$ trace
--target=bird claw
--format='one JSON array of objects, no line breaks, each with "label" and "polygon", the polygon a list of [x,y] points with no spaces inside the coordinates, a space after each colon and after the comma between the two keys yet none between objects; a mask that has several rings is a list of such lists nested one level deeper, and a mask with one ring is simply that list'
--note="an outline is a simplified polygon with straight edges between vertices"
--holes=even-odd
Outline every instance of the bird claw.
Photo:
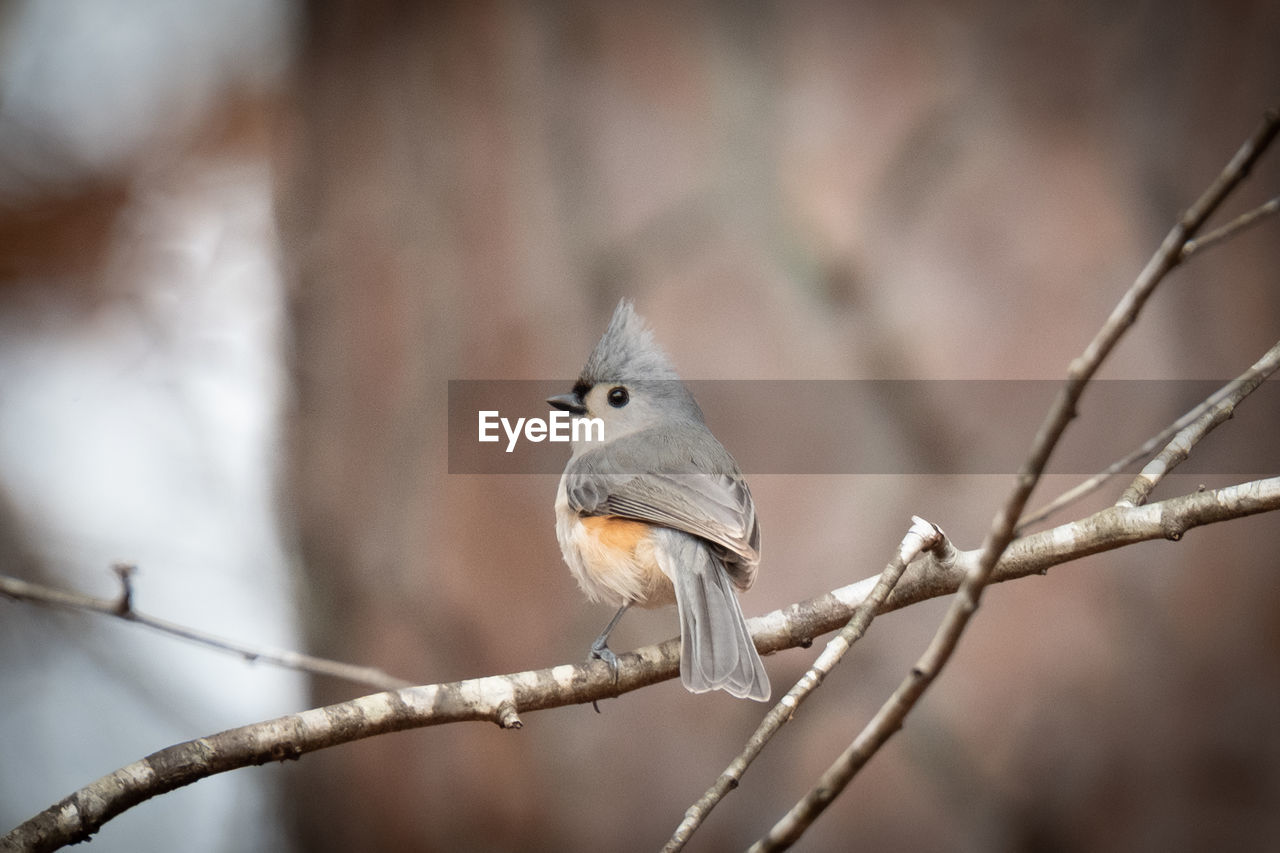
[{"label": "bird claw", "polygon": [[[606,663],[612,674],[613,684],[617,684],[619,677],[619,662],[617,656],[606,644],[606,637],[602,636],[592,644],[589,654],[589,660],[600,660]],[[593,700],[592,705],[596,713],[600,713],[597,700]]]},{"label": "bird claw", "polygon": [[606,644],[605,638],[601,637],[593,643],[590,650],[589,659],[594,660],[600,660],[606,663],[610,669],[613,677],[613,681],[616,685],[619,677],[619,662],[617,656]]}]

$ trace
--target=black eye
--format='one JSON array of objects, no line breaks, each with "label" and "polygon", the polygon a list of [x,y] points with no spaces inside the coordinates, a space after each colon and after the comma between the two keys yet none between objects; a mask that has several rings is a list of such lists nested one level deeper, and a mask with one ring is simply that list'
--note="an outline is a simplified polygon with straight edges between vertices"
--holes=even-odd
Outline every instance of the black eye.
[{"label": "black eye", "polygon": [[626,405],[629,401],[629,393],[625,387],[618,386],[608,390],[607,398],[608,403],[613,407],[620,408]]}]

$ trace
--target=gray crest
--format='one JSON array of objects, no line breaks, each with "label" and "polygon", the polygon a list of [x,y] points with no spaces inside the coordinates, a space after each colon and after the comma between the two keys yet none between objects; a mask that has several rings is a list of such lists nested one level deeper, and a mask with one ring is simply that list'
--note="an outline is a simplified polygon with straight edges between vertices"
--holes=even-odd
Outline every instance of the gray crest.
[{"label": "gray crest", "polygon": [[581,380],[590,386],[600,383],[641,379],[646,380],[677,380],[678,376],[667,355],[655,341],[652,331],[642,317],[636,313],[630,301],[623,298],[616,308],[607,329],[589,357],[581,375]]}]

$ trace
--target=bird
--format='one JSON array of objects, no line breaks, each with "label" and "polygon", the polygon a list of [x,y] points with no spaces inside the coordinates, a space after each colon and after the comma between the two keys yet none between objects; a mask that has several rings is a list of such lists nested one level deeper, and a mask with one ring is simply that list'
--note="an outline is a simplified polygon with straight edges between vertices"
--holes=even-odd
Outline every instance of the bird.
[{"label": "bird", "polygon": [[577,418],[598,420],[603,429],[575,431],[571,454],[558,485],[555,501],[556,534],[565,561],[586,597],[619,608],[591,647],[590,658],[606,661],[617,680],[619,660],[608,646],[608,637],[629,607],[676,606],[680,628],[680,672],[683,686],[694,694],[719,689],[735,697],[766,701],[772,689],[735,594],[752,586],[760,563],[760,528],[752,495],[738,464],[707,427],[702,411],[634,305],[623,298],[569,393],[549,397],[546,403]]}]

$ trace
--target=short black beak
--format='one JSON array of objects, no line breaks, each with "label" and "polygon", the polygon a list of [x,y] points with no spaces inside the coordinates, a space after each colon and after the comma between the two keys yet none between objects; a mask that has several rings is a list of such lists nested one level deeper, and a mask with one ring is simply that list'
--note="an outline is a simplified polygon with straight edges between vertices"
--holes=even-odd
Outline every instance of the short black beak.
[{"label": "short black beak", "polygon": [[567,393],[547,398],[546,402],[555,408],[576,415],[584,415],[588,412],[580,398],[575,393]]}]

